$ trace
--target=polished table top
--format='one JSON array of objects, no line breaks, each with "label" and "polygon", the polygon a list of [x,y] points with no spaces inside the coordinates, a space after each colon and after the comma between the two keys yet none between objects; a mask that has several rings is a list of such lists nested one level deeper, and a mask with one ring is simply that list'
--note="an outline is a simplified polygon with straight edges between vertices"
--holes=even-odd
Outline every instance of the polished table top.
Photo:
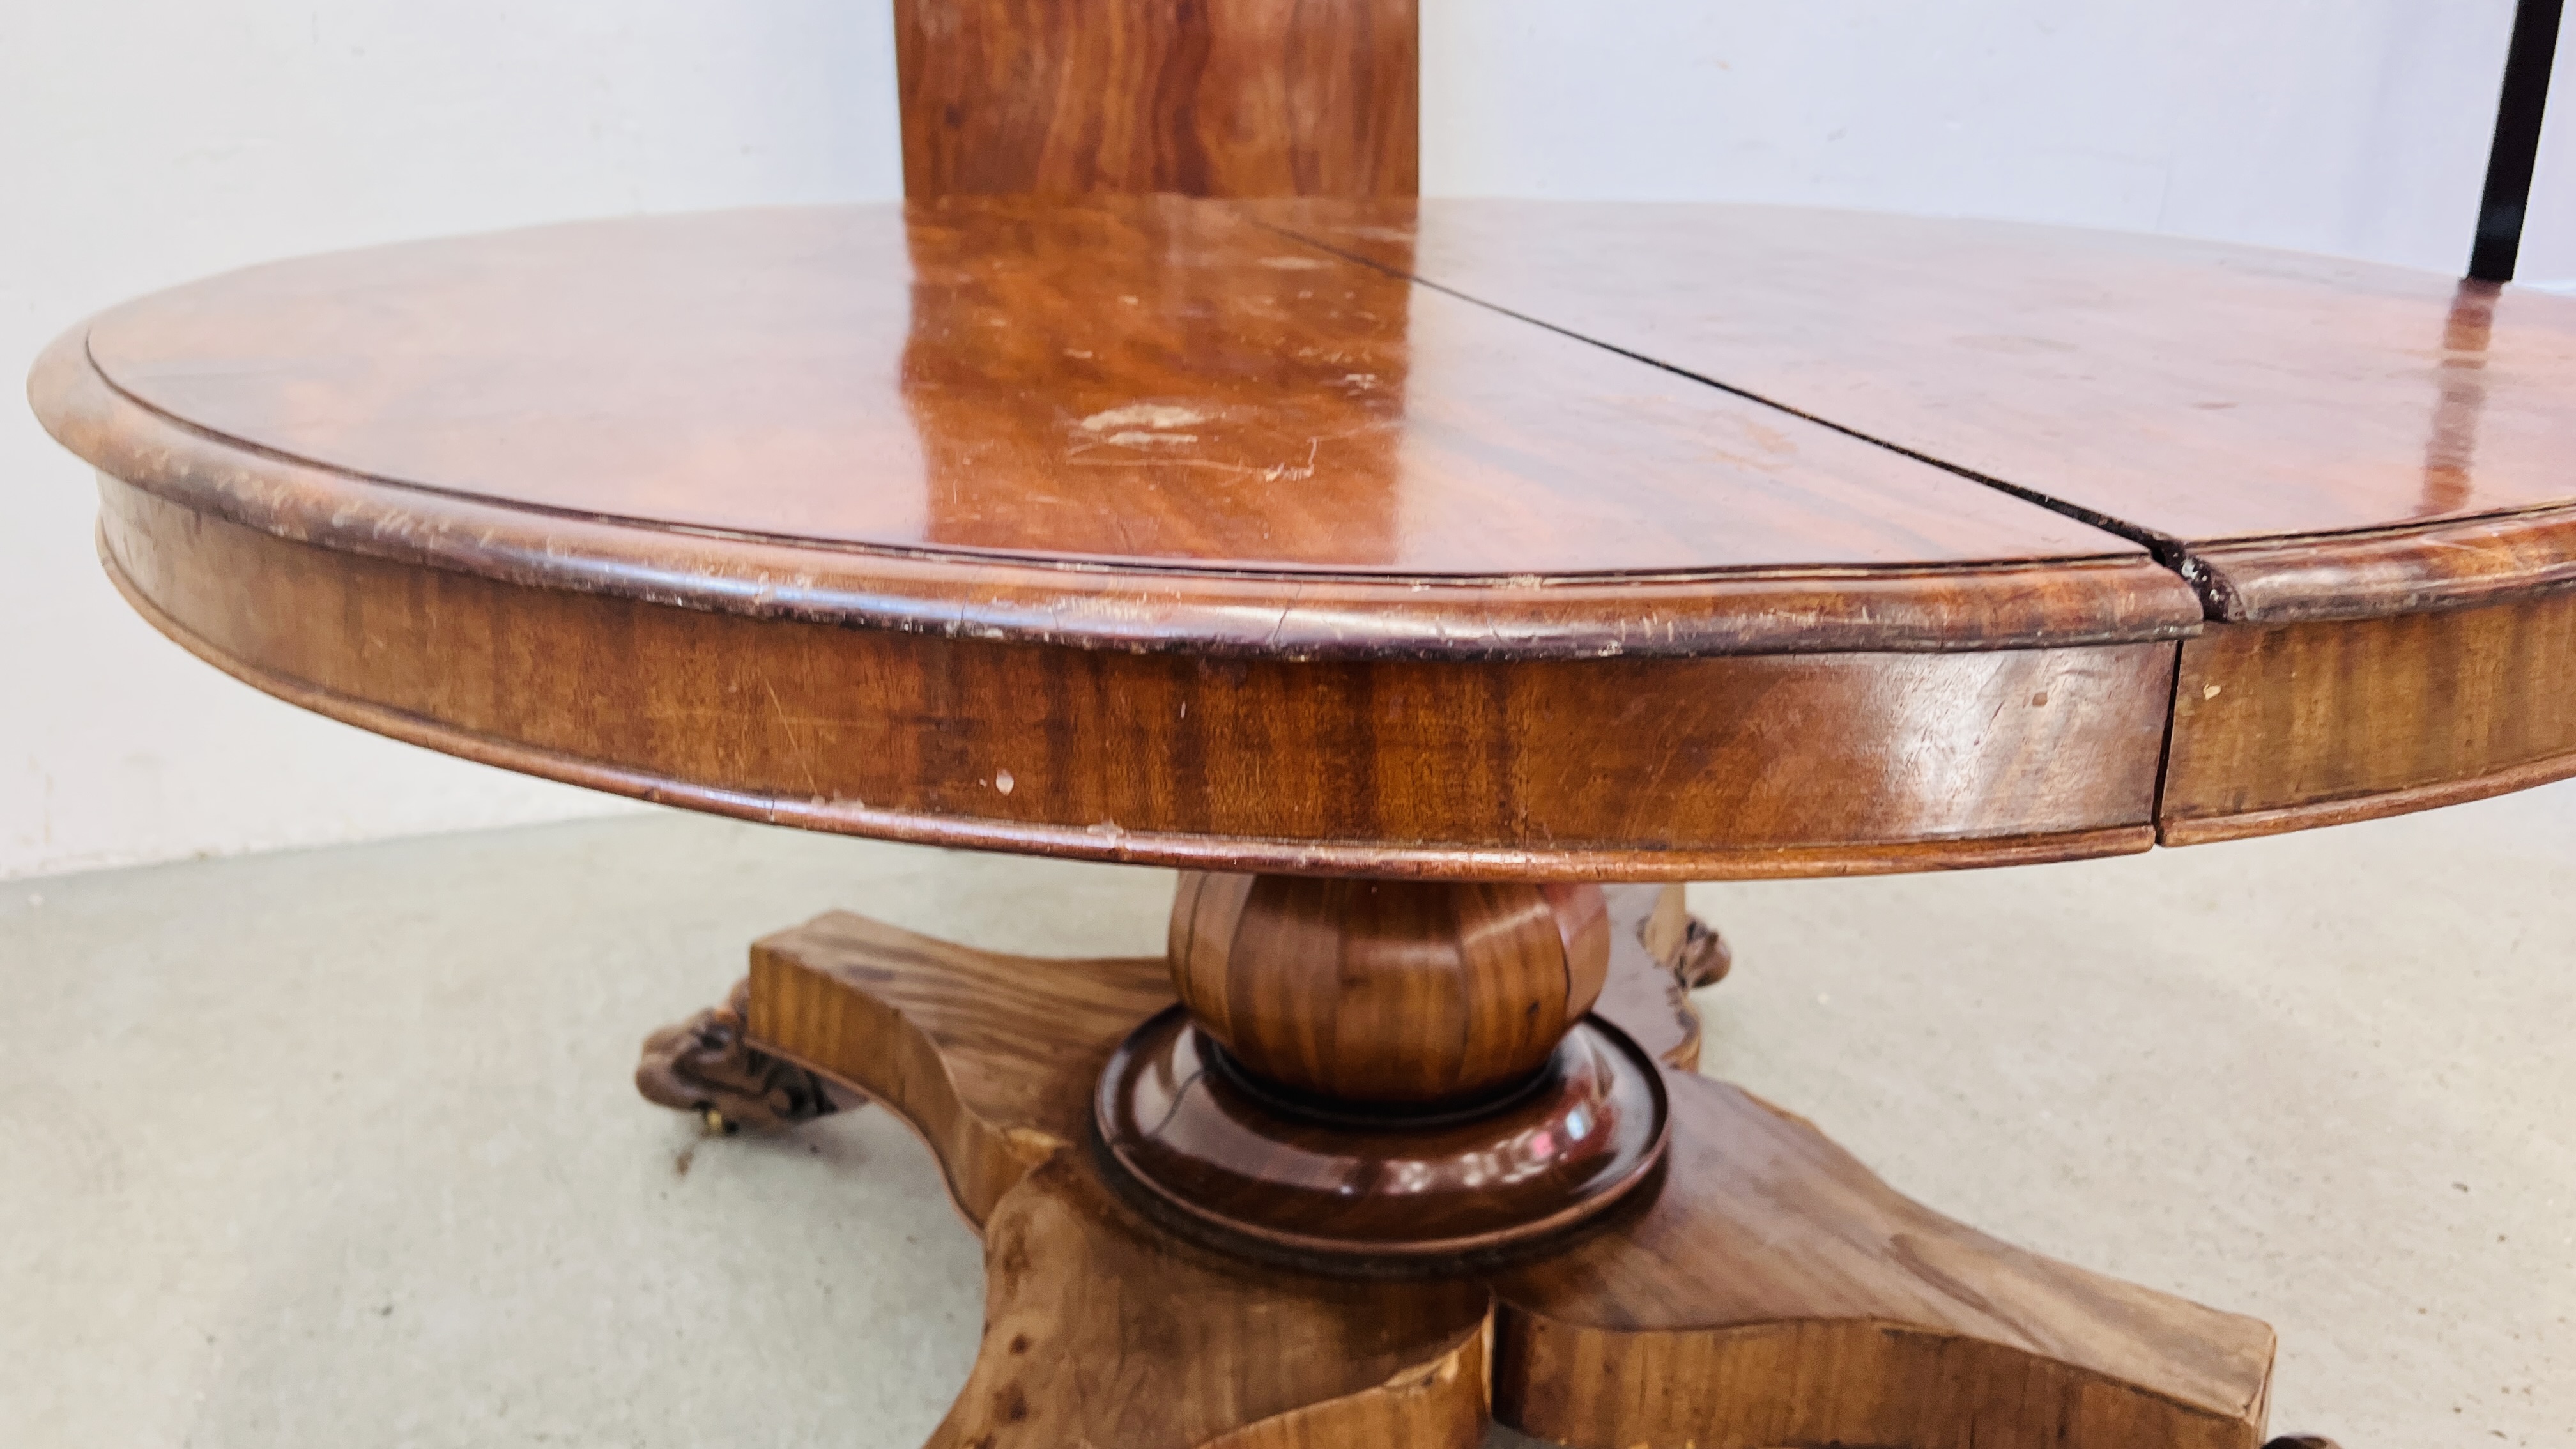
[{"label": "polished table top", "polygon": [[[278,263],[146,299],[104,315],[88,334],[88,358],[119,393],[198,429],[377,484],[370,510],[418,509],[423,488],[518,510],[794,545],[863,571],[867,551],[963,564],[1008,560],[1277,579],[1228,607],[1290,606],[1315,579],[1477,579],[1496,588],[1456,594],[1424,634],[1482,636],[1497,598],[1531,579],[1751,579],[1831,567],[1928,609],[1962,586],[1925,570],[2046,561],[2073,616],[2032,625],[2064,638],[2199,612],[2138,544],[1899,454],[1342,257],[1258,224],[1241,205],[1146,198],[1071,207],[1019,201],[730,213],[558,227]],[[1954,627],[1990,630],[1998,604],[1978,603]]]},{"label": "polished table top", "polygon": [[[2225,623],[2376,619],[2544,597],[2576,573],[2576,301],[2295,254],[2064,230],[1767,208],[1463,202],[1235,202],[1130,197],[1074,203],[994,199],[625,219],[390,247],[261,266],[123,305],[64,339],[33,383],[48,425],[109,476],[109,560],[149,613],[221,663],[319,707],[396,709],[413,722],[361,721],[527,769],[799,823],[1121,858],[1618,874],[1872,868],[2140,848],[2176,719],[2174,643]],[[263,663],[179,600],[170,508],[313,551],[660,608],[1056,649],[1376,668],[1444,662],[1491,676],[1425,675],[1432,730],[1399,768],[1516,772],[1495,808],[1181,808],[1170,780],[1102,784],[1096,762],[1048,770],[1087,781],[1052,803],[991,763],[941,785],[924,762],[789,794],[767,766],[609,758],[637,751],[374,691],[363,638],[339,665]],[[1312,670],[1283,682],[1299,730],[1167,738],[1122,719],[1142,772],[1245,770],[1284,751],[1322,769],[1390,731],[1383,712]],[[2541,723],[2484,777],[2576,753],[2555,688],[2510,708]],[[1176,716],[1229,690],[1167,682]],[[1626,800],[1597,820],[1568,802],[1607,790]],[[959,654],[904,665],[954,686]],[[1529,669],[1579,660],[1629,663],[1562,678]],[[998,835],[933,829],[962,816],[998,819]],[[1521,754],[1557,761],[1544,788]]]},{"label": "polished table top", "polygon": [[2351,562],[2365,533],[2563,507],[2576,493],[2576,299],[2343,259],[2112,232],[1784,208],[1461,201],[1425,206],[1415,226],[1389,230],[1375,207],[1313,201],[1270,204],[1265,218],[1319,242],[1928,458],[2209,563],[2223,617],[2263,617],[2296,601],[2262,596],[2284,559],[2254,542],[2320,544]]},{"label": "polished table top", "polygon": [[1660,573],[1805,565],[1903,566],[2138,552],[2081,524],[1882,449],[1280,235],[1219,202],[1152,201],[1073,208],[1010,204],[729,213],[548,228],[264,266],[117,309],[90,330],[89,354],[111,383],[150,406],[228,437],[365,476],[519,505],[788,540],[1115,564],[1401,575]]}]

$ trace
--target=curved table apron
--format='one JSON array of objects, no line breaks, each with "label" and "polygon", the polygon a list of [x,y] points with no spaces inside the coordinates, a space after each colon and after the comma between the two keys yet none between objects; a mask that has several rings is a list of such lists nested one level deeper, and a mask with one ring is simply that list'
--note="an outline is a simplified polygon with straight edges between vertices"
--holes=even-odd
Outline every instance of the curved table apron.
[{"label": "curved table apron", "polygon": [[[2268,1328],[2000,1246],[1897,1196],[1804,1123],[1698,1076],[1693,987],[1724,970],[1724,947],[1651,882],[2008,865],[2263,833],[2448,803],[2576,771],[2576,301],[2334,260],[2106,234],[1750,207],[1126,199],[734,212],[565,226],[303,259],[185,286],[102,314],[41,358],[31,388],[46,426],[101,473],[101,553],[130,601],[167,634],[251,684],[354,724],[489,763],[706,811],[897,839],[1184,867],[1165,959],[1024,962],[834,914],[760,942],[736,999],[649,1044],[646,1093],[722,1120],[785,1124],[870,1097],[923,1132],[994,1266],[984,1352],[939,1445],[1474,1443],[1488,1415],[1569,1444],[2256,1445],[2269,1395]],[[1140,1291],[1190,1321],[1147,1335],[1118,1304]],[[1080,1373],[1107,1358],[1133,1392],[1102,1400]]]},{"label": "curved table apron", "polygon": [[155,622],[242,677],[352,722],[490,762],[683,805],[896,838],[1216,868],[1472,876],[1680,879],[2010,863],[2348,819],[2531,784],[2576,770],[2566,580],[2576,576],[2575,436],[2547,401],[2576,377],[2576,305],[2344,263],[2078,233],[1748,209],[1447,205],[1346,204],[1160,202],[1065,209],[1002,203],[735,214],[553,228],[254,268],[118,309],[59,343],[33,384],[49,426],[102,468],[109,567]]}]

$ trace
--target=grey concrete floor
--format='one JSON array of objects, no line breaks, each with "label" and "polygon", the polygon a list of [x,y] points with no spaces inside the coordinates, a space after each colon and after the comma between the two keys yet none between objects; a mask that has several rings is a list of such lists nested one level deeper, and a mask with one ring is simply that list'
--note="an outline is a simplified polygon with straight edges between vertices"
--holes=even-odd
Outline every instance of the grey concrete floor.
[{"label": "grey concrete floor", "polygon": [[[978,1257],[914,1139],[879,1112],[850,1114],[787,1140],[711,1139],[634,1099],[627,1079],[639,1035],[708,1001],[735,976],[748,938],[836,905],[1001,950],[1092,955],[1158,950],[1169,879],[1155,872],[951,854],[663,815],[0,884],[0,1143],[0,1445],[317,1449],[380,1445],[914,1446],[968,1366],[979,1316]],[[2576,1442],[2576,786],[2407,819],[2132,859],[1937,877],[1694,887],[1694,905],[1736,940],[1737,976],[1707,993],[1711,1068],[1813,1117],[1913,1195],[2034,1249],[2271,1320],[2283,1335],[2274,1427],[2336,1434],[2348,1449]]]}]

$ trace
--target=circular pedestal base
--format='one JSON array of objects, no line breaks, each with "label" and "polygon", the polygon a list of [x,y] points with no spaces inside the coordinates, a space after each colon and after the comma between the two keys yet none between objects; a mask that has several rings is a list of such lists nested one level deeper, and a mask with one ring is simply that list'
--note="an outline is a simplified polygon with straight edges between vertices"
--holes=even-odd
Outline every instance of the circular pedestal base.
[{"label": "circular pedestal base", "polygon": [[1165,1207],[1256,1248],[1335,1258],[1406,1261],[1502,1251],[1563,1231],[1607,1209],[1646,1178],[1666,1149],[1668,1106],[1657,1067],[1625,1034],[1593,1017],[1578,1023],[1529,1085],[1479,1110],[1425,1118],[1368,1118],[1348,1104],[1328,1108],[1283,1097],[1246,1078],[1176,1007],[1149,1020],[1129,1037],[1103,1073],[1094,1103],[1105,1154],[1127,1179]]}]

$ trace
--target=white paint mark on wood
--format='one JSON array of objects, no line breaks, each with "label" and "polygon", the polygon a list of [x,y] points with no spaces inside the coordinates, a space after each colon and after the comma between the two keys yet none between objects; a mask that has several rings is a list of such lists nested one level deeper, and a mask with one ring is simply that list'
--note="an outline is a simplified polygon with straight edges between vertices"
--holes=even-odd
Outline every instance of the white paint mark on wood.
[{"label": "white paint mark on wood", "polygon": [[1079,425],[1084,431],[1100,434],[1124,433],[1130,430],[1169,431],[1181,429],[1212,420],[1212,415],[1201,410],[1181,405],[1154,403],[1135,403],[1094,413],[1082,419]]}]

